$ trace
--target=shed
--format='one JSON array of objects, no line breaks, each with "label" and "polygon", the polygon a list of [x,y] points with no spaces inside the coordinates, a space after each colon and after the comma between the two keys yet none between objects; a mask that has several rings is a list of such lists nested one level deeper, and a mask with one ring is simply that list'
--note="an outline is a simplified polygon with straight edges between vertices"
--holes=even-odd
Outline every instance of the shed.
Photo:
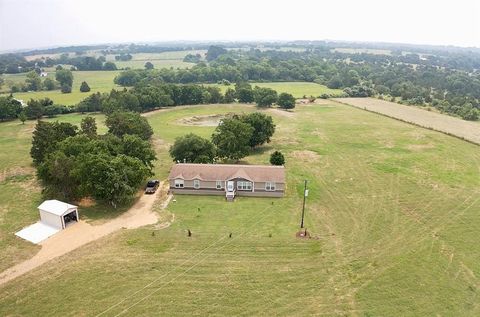
[{"label": "shed", "polygon": [[77,222],[79,218],[77,206],[56,200],[46,200],[38,207],[40,215],[41,222],[58,229],[64,229],[68,224],[72,223]]}]

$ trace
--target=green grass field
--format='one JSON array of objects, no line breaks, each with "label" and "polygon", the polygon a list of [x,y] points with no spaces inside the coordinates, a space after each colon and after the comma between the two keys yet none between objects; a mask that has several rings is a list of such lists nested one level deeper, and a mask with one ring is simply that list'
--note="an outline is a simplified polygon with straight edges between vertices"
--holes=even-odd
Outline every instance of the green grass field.
[{"label": "green grass field", "polygon": [[[301,98],[304,96],[308,97],[312,95],[317,97],[323,94],[336,95],[340,95],[344,92],[339,89],[331,89],[325,86],[310,82],[267,82],[265,83],[250,83],[253,87],[255,86],[271,88],[275,90],[279,93],[286,92],[292,94],[296,98]],[[229,86],[218,84],[213,84],[221,89],[223,93],[229,88],[234,89],[234,85]]]},{"label": "green grass field", "polygon": [[[43,98],[47,97],[51,99],[56,103],[66,105],[72,105],[76,104],[92,93],[97,92],[108,92],[114,88],[122,88],[119,86],[115,85],[113,81],[115,77],[121,71],[73,71],[74,80],[72,88],[72,93],[64,94],[59,90],[18,93],[13,94],[13,96],[26,102],[32,98],[35,99]],[[27,74],[8,74],[4,75],[5,81],[18,82],[24,82]],[[85,81],[90,85],[91,91],[87,93],[83,93],[79,91],[82,81]],[[47,76],[53,79],[55,78],[55,72],[49,72]],[[7,88],[5,84],[4,89]]]},{"label": "green grass field", "polygon": [[184,57],[189,54],[201,54],[202,56],[207,52],[204,50],[193,50],[189,51],[175,51],[159,53],[142,53],[132,54],[133,58],[129,61],[115,61],[115,55],[106,55],[107,60],[114,61],[118,68],[124,68],[129,67],[133,69],[143,69],[146,62],[150,61],[156,69],[165,68],[184,68],[191,67],[195,65],[194,63],[187,63],[182,61]]},{"label": "green grass field", "polygon": [[[161,222],[174,216],[173,225],[165,229],[152,226],[134,230],[123,230],[79,249],[0,287],[0,315],[113,316],[181,315],[378,316],[478,316],[480,312],[479,296],[480,284],[480,235],[480,153],[478,146],[451,137],[347,106],[332,104],[298,106],[292,114],[277,110],[265,110],[274,117],[277,128],[273,141],[244,160],[250,163],[267,163],[270,152],[278,149],[285,153],[288,185],[286,198],[278,199],[240,197],[233,203],[227,203],[221,197],[177,196],[165,211],[159,211]],[[37,249],[10,235],[36,218],[35,204],[40,200],[39,191],[20,192],[27,182],[18,177],[0,183],[8,192],[0,199],[1,267],[17,252],[5,251],[11,246],[25,257]],[[172,163],[166,151],[175,138],[191,131],[208,137],[214,128],[178,125],[177,119],[196,115],[255,111],[254,106],[238,105],[181,107],[152,114],[148,119],[154,129],[154,142],[159,158],[156,167],[157,177],[164,179]],[[17,161],[28,167],[28,139],[30,126],[13,122],[0,124],[0,145],[16,144],[16,150],[0,158],[4,168],[18,166]],[[299,226],[304,178],[308,179],[310,191],[306,206],[306,226],[313,239],[301,240],[294,237]],[[81,115],[72,115],[59,118],[78,123]],[[11,196],[18,192],[22,195],[21,204]],[[187,228],[193,232],[191,239],[186,236]]]}]

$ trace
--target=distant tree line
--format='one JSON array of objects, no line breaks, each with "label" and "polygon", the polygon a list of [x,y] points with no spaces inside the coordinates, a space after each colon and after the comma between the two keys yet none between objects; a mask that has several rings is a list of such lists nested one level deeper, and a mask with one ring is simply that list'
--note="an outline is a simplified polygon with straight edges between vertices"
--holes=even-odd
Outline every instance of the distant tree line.
[{"label": "distant tree line", "polygon": [[[478,118],[480,106],[480,72],[476,66],[480,67],[480,54],[462,53],[422,57],[418,54],[394,55],[352,54],[340,53],[322,49],[308,50],[304,52],[251,50],[247,51],[235,51],[216,48],[207,53],[208,64],[201,62],[189,69],[130,70],[120,73],[115,79],[115,83],[124,86],[134,86],[143,82],[183,83],[181,84],[202,83],[261,81],[301,81],[314,82],[325,85],[333,89],[343,89],[347,96],[360,97],[380,96],[397,100],[407,104],[434,107],[443,112],[471,120]],[[457,60],[465,60],[464,64]]]}]

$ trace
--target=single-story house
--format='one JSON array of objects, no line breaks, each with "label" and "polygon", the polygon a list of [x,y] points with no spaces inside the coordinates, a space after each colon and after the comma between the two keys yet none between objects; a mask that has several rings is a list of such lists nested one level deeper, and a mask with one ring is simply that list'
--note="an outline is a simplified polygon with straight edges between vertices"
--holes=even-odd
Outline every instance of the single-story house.
[{"label": "single-story house", "polygon": [[283,197],[286,189],[285,170],[284,166],[250,165],[208,164],[177,163],[173,166],[169,175],[170,192],[177,194],[223,195],[229,200],[233,200],[235,196]]},{"label": "single-story house", "polygon": [[56,200],[46,200],[38,207],[40,215],[40,221],[25,228],[16,233],[17,236],[33,243],[39,243],[45,240],[51,236],[64,229],[69,225],[78,221],[78,211],[77,206],[66,203]]},{"label": "single-story house", "polygon": [[78,207],[67,203],[56,200],[46,200],[38,207],[40,215],[41,222],[42,222],[55,228],[62,229],[66,228],[67,225],[78,221]]}]

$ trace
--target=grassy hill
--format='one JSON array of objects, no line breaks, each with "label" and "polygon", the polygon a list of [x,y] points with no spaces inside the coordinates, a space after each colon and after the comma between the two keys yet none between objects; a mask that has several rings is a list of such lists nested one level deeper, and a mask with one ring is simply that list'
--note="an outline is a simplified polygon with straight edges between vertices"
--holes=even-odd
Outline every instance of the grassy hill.
[{"label": "grassy hill", "polygon": [[[123,230],[79,249],[0,287],[0,315],[70,315],[133,316],[157,314],[176,316],[182,315],[381,316],[478,316],[480,312],[478,297],[480,286],[480,252],[478,252],[480,223],[480,152],[477,146],[449,136],[340,104],[330,102],[320,105],[301,105],[293,112],[265,110],[274,117],[277,128],[273,141],[244,160],[249,163],[267,163],[270,151],[279,150],[286,154],[287,196],[281,199],[239,197],[234,203],[227,203],[221,197],[177,196],[167,209],[159,212],[160,222],[175,219],[170,227],[151,226],[134,230]],[[182,107],[157,112],[147,117],[155,131],[154,140],[159,159],[156,165],[157,178],[165,178],[171,163],[166,150],[176,137],[192,131],[207,137],[213,131],[212,127],[187,126],[178,124],[179,119],[196,115],[255,111],[254,106],[234,104]],[[11,235],[35,217],[34,203],[40,199],[39,191],[23,192],[24,180],[11,177],[0,182],[0,186],[9,187],[12,194],[21,192],[23,205],[17,205],[15,197],[0,199],[0,229],[9,242],[0,244],[0,255],[15,254],[5,251],[13,245],[26,256],[36,251]],[[17,144],[16,150],[0,157],[3,168],[9,170],[20,162],[28,168],[29,135],[33,126],[12,122],[0,124],[0,144]],[[306,226],[313,239],[301,240],[294,237],[299,226],[304,178],[308,179],[310,191],[306,207]],[[69,115],[58,119],[79,122],[82,115]],[[5,256],[0,256],[0,267],[5,267]],[[194,234],[190,239],[186,234],[187,228]],[[32,171],[23,173],[33,177]]]}]

